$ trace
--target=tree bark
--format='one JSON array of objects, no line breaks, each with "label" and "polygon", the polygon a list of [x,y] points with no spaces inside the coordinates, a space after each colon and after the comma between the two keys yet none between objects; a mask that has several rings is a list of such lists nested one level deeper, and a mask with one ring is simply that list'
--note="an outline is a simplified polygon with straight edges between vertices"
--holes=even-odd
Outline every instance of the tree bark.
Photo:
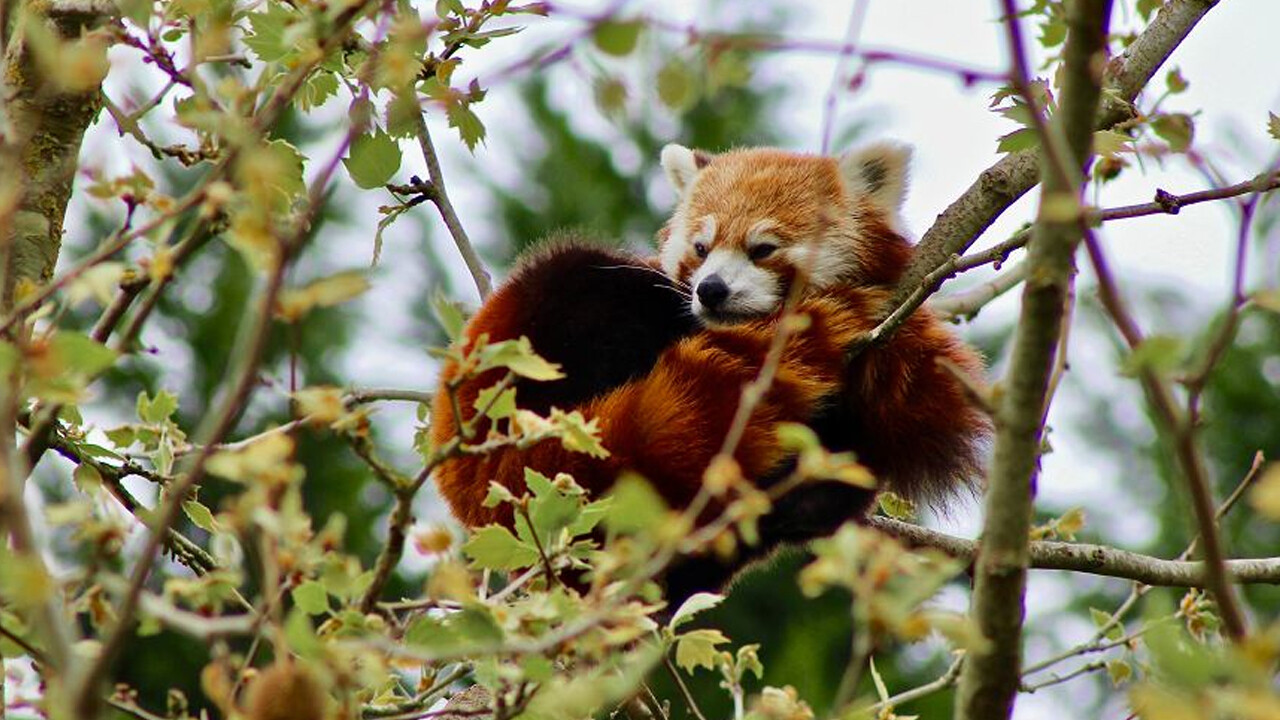
[{"label": "tree bark", "polygon": [[[1076,0],[1068,5],[1068,36],[1064,54],[1064,73],[1060,104],[1047,133],[1062,139],[1065,153],[1058,153],[1051,137],[1041,137],[1043,196],[1028,248],[1027,275],[1006,385],[996,410],[996,436],[986,498],[983,537],[977,560],[971,615],[991,646],[988,652],[970,652],[961,672],[955,711],[956,720],[997,720],[1010,717],[1020,682],[1022,630],[1032,506],[1050,376],[1061,333],[1068,291],[1074,272],[1074,253],[1081,239],[1078,176],[1091,155],[1091,143],[1101,88],[1098,60],[1104,58],[1111,0]],[[1016,65],[1021,61],[1016,16],[1009,17]],[[1015,72],[1015,77],[1025,77],[1025,67]]]},{"label": "tree bark", "polygon": [[[42,62],[33,30],[45,29],[58,41],[73,41],[110,23],[115,6],[101,2],[74,2],[70,3],[28,3],[18,17],[5,48],[2,85],[4,116],[0,121],[0,174],[0,245],[3,249],[5,276],[0,303],[6,312],[12,307],[14,290],[23,279],[39,284],[51,279],[61,247],[65,214],[74,181],[83,135],[101,108],[99,83],[95,82],[77,83],[70,87],[50,75],[51,62]],[[108,43],[100,42],[103,54]],[[32,28],[36,22],[44,28]]]}]

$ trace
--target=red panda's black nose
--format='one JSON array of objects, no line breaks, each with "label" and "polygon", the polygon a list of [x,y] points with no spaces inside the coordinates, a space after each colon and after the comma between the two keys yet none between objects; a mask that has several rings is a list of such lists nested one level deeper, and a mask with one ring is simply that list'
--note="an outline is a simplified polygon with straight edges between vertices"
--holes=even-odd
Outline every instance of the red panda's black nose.
[{"label": "red panda's black nose", "polygon": [[697,295],[702,304],[709,309],[717,309],[729,297],[730,289],[723,279],[717,274],[712,274],[702,280],[696,288]]}]

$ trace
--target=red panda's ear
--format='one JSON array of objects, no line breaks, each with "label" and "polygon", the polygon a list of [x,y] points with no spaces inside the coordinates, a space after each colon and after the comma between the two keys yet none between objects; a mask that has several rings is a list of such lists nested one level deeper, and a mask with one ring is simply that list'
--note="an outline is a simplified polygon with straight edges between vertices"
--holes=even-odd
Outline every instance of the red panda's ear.
[{"label": "red panda's ear", "polygon": [[692,150],[677,144],[667,144],[661,152],[660,161],[672,185],[679,195],[684,195],[691,187],[698,172],[709,164],[713,158],[711,154],[698,150]]},{"label": "red panda's ear", "polygon": [[881,142],[850,151],[841,156],[839,160],[840,171],[850,194],[866,197],[877,207],[892,215],[896,215],[905,199],[909,165],[912,152],[910,145],[892,142]]}]

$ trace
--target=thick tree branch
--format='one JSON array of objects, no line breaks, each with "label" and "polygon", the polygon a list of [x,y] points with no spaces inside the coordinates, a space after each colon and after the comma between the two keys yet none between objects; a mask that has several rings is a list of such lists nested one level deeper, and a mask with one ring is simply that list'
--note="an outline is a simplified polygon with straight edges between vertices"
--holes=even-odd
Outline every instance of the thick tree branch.
[{"label": "thick tree branch", "polygon": [[38,24],[62,41],[74,41],[91,32],[97,36],[91,43],[100,44],[104,62],[108,36],[98,30],[110,21],[115,7],[108,3],[55,4],[43,6],[27,2],[16,21],[20,26],[6,47],[3,62],[2,100],[8,125],[0,128],[0,165],[8,168],[0,185],[0,213],[8,222],[0,222],[0,231],[8,265],[15,271],[6,274],[2,304],[6,311],[11,307],[14,289],[23,280],[42,284],[52,276],[62,241],[64,216],[71,193],[83,134],[99,110],[99,82],[91,78],[56,78],[54,64],[39,56],[38,43],[27,36]]},{"label": "thick tree branch", "polygon": [[[1039,181],[1037,151],[1029,149],[1008,155],[981,173],[977,181],[943,212],[919,241],[914,261],[901,281],[889,308],[896,307],[918,286],[926,275],[955,255],[962,254],[1003,211]],[[1163,5],[1153,20],[1125,50],[1108,64],[1104,83],[1116,90],[1121,101],[1108,102],[1097,115],[1094,127],[1102,129],[1133,117],[1132,103],[1161,65],[1214,4],[1215,0],[1172,0]]]},{"label": "thick tree branch", "polygon": [[[1040,163],[1044,192],[1029,248],[1021,314],[1012,351],[1009,374],[995,420],[997,430],[985,506],[983,544],[977,557],[971,614],[992,648],[986,653],[971,652],[961,672],[955,715],[958,720],[996,720],[1009,717],[1020,682],[1022,627],[1032,499],[1042,433],[1042,420],[1054,358],[1060,337],[1068,290],[1074,273],[1073,255],[1080,238],[1078,188],[1062,171],[1056,172],[1048,156]],[[1068,6],[1068,36],[1064,54],[1064,73],[1061,102],[1051,130],[1064,138],[1072,175],[1081,172],[1089,159],[1093,124],[1101,89],[1096,69],[1105,55],[1111,0],[1080,0]],[[1005,0],[1005,23],[1019,23],[1015,2]]]}]

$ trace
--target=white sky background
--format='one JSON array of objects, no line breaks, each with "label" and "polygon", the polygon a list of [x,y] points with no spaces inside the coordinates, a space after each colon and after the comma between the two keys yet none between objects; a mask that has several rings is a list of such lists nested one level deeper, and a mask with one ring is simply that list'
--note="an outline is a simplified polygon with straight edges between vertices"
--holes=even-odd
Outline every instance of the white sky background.
[{"label": "white sky background", "polygon": [[[995,140],[1015,127],[988,110],[991,85],[964,86],[952,75],[883,63],[872,68],[857,92],[840,95],[840,123],[871,120],[868,138],[895,138],[916,147],[906,225],[916,236],[987,167],[998,159]],[[1280,151],[1264,130],[1268,110],[1280,113],[1280,76],[1276,72],[1274,33],[1280,26],[1280,1],[1232,0],[1217,3],[1151,85],[1162,89],[1164,70],[1176,64],[1191,83],[1188,91],[1165,102],[1163,110],[1202,111],[1196,118],[1196,147],[1217,162],[1232,182],[1253,177]],[[1072,372],[1059,395],[1053,416],[1055,452],[1044,459],[1039,502],[1043,508],[1087,507],[1091,527],[1120,546],[1141,547],[1154,527],[1111,489],[1125,480],[1069,430],[1069,420],[1083,411],[1074,383],[1114,385],[1117,403],[1129,403],[1140,420],[1138,392],[1099,364],[1111,358],[1107,340],[1083,328],[1072,337]],[[1103,238],[1121,280],[1166,283],[1201,298],[1197,316],[1164,331],[1200,329],[1227,298],[1236,227],[1229,210],[1220,203],[1185,208],[1179,216],[1128,220],[1105,229]],[[362,306],[371,321],[362,324],[356,352],[343,360],[353,386],[431,388],[435,374],[423,349],[406,346],[415,324],[404,298],[417,297],[426,274],[414,240],[422,225],[405,217],[388,232],[381,267]],[[1000,71],[1007,62],[995,0],[872,0],[859,37],[862,44],[945,58],[970,66]],[[474,240],[481,246],[500,243],[484,204],[487,194],[477,177],[489,176],[507,184],[537,184],[554,179],[514,177],[504,158],[528,137],[511,81],[496,85],[477,110],[490,131],[486,144],[469,155],[438,112],[429,117],[452,198]],[[778,122],[790,149],[814,152],[821,146],[823,104],[837,57],[784,51],[759,64],[760,77],[790,89]],[[1145,175],[1133,172],[1106,187],[1099,204],[1107,206],[1149,201],[1157,187],[1180,193],[1205,188],[1205,180],[1176,160],[1161,166],[1148,161]],[[1095,580],[1034,572],[1028,604],[1030,627],[1050,633],[1060,647],[1086,638],[1093,628],[1050,622],[1071,588]],[[581,24],[533,18],[525,34],[497,40],[464,64],[457,82],[524,56],[536,43],[568,38]],[[836,42],[843,41],[852,1],[791,1],[787,34]],[[353,226],[329,229],[329,247],[341,263],[360,268],[368,263],[377,205],[388,201],[381,193],[360,193]],[[629,8],[708,29],[735,27],[732,19],[761,9],[750,2],[696,3],[668,1],[630,4]],[[1073,683],[1019,698],[1017,719],[1070,717],[1069,708],[1079,708],[1088,683]],[[85,162],[113,173],[129,170],[106,113],[85,142]],[[591,90],[581,62],[555,66],[556,100],[566,107],[591,106]],[[455,286],[477,298],[446,233],[427,204],[416,210],[431,226],[438,253],[451,260]],[[412,413],[385,409],[379,423],[391,448],[411,448]],[[1034,198],[1024,198],[990,229],[979,245],[1002,240],[1034,213]],[[991,331],[1017,317],[1017,290],[981,312],[975,329]],[[947,529],[973,537],[981,523],[977,504],[961,508],[940,524]],[[1252,286],[1276,283],[1274,237],[1270,252],[1251,263]],[[397,179],[426,174],[415,145],[403,143],[405,160]],[[582,115],[580,130],[596,136],[611,132],[593,108]],[[125,55],[118,50],[111,82],[120,90],[140,82],[139,74],[119,74]],[[444,519],[448,513],[435,498],[426,498],[418,516],[425,521]],[[174,354],[181,346],[150,330],[144,339]],[[1044,639],[1031,638],[1027,656],[1034,660],[1052,651]],[[181,385],[181,357],[170,354],[172,387]],[[624,145],[614,159],[621,168],[635,165]],[[1127,0],[1117,0],[1116,21],[1125,22]],[[967,598],[956,592],[943,601],[962,608]],[[83,194],[77,195],[71,213],[83,217]],[[664,183],[655,182],[652,191],[673,200]],[[590,10],[606,3],[577,2],[570,5]],[[325,111],[346,112],[342,98]],[[1081,295],[1090,292],[1087,272],[1082,276]],[[1149,333],[1163,330],[1142,317]],[[997,358],[993,378],[1004,370]],[[326,158],[327,147],[311,156]]]}]

